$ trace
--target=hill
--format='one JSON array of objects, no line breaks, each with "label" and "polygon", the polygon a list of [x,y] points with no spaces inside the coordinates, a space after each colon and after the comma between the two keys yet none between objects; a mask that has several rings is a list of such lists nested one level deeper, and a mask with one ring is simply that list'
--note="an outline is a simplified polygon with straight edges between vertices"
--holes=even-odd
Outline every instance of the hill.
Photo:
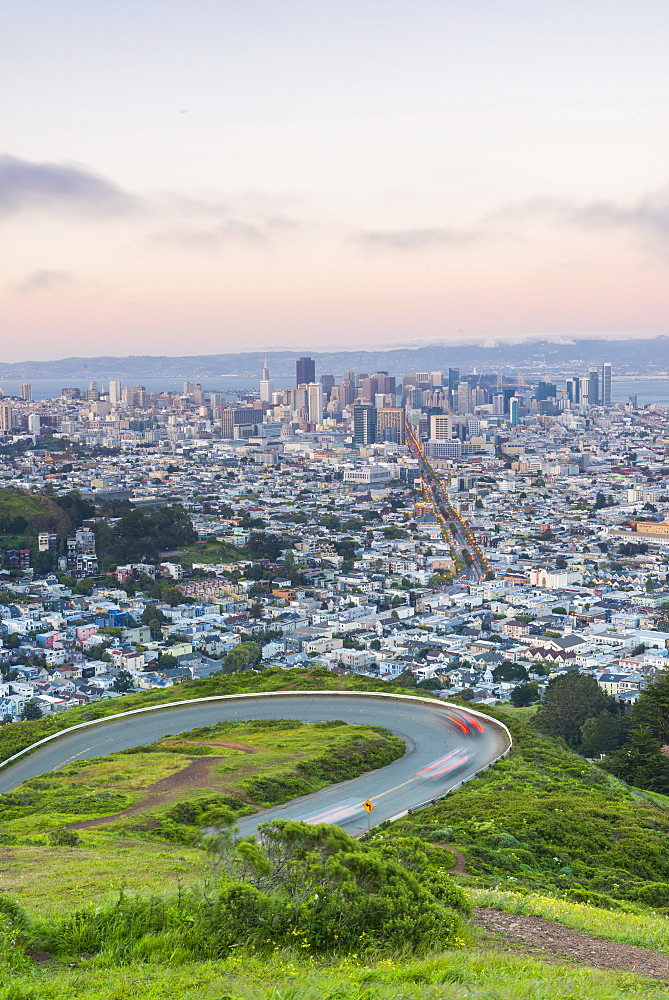
[{"label": "hill", "polygon": [[[311,352],[319,372],[330,372],[339,376],[345,371],[389,371],[392,375],[407,372],[442,370],[454,365],[469,373],[473,367],[487,372],[513,368],[536,373],[547,369],[566,372],[577,365],[601,364],[603,359],[612,362],[616,372],[655,372],[669,368],[669,338],[662,336],[642,340],[643,351],[636,339],[609,341],[576,337],[572,340],[538,340],[519,343],[492,342],[478,343],[433,343],[422,346],[385,349]],[[270,350],[210,355],[181,356],[75,357],[42,362],[32,361],[0,364],[0,379],[92,379],[117,378],[131,380],[161,378],[193,378],[202,379],[225,376],[258,377],[266,355],[274,377],[294,377],[296,360],[304,351],[274,351]]]},{"label": "hill", "polygon": [[[11,988],[0,985],[0,1000],[147,997],[320,1000],[389,1000],[404,996],[425,1000],[466,996],[491,999],[657,997],[666,995],[664,985],[643,980],[639,970],[656,979],[669,978],[669,868],[664,849],[669,828],[669,799],[631,789],[553,740],[538,736],[524,716],[502,711],[516,741],[512,755],[438,802],[357,842],[335,829],[288,824],[278,835],[233,850],[225,838],[198,849],[195,834],[225,802],[203,802],[201,787],[165,802],[142,803],[151,785],[202,761],[241,767],[238,778],[230,771],[230,788],[249,809],[250,757],[242,749],[267,747],[263,774],[286,767],[279,744],[296,739],[324,756],[305,727],[283,729],[279,741],[266,729],[183,734],[133,752],[75,764],[19,790],[12,818],[5,811],[4,883],[18,886],[28,913],[0,893],[0,960],[12,974]],[[312,687],[390,688],[361,678],[336,678],[318,669],[229,676],[189,685],[184,697],[236,691]],[[45,721],[5,727],[5,747],[31,740]],[[117,870],[111,884],[133,885],[110,900],[108,864],[113,855]],[[113,816],[138,805],[138,830]],[[76,836],[71,845],[45,839],[65,826]],[[349,739],[351,727],[318,734],[318,739]],[[568,966],[566,954],[608,970]],[[530,956],[532,951],[553,957],[549,966]],[[468,918],[468,901],[478,906],[474,922]],[[82,721],[80,709],[63,722]],[[76,798],[83,811],[66,812]],[[152,691],[131,701],[156,699]],[[453,869],[455,851],[465,862]]]}]

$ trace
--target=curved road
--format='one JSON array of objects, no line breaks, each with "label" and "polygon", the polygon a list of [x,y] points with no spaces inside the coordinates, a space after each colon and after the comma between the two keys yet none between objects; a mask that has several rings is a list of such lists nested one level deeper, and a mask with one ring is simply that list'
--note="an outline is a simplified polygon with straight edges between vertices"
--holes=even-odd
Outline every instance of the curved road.
[{"label": "curved road", "polygon": [[[240,834],[249,836],[259,823],[275,818],[297,819],[314,822],[336,822],[354,836],[441,794],[501,755],[510,744],[504,729],[488,718],[448,704],[409,697],[341,692],[278,692],[252,695],[224,696],[166,707],[141,710],[84,726],[53,739],[26,756],[0,770],[0,794],[15,788],[25,780],[58,769],[71,761],[102,756],[205,725],[238,720],[284,718],[312,722],[340,719],[348,723],[383,726],[403,739],[408,752],[390,765],[240,820]],[[368,816],[361,803],[370,800],[375,810]]]}]

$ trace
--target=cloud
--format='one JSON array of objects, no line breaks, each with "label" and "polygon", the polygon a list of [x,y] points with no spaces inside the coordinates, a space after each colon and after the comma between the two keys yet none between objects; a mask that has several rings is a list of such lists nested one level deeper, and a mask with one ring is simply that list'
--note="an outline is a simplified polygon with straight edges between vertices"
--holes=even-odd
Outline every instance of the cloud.
[{"label": "cloud", "polygon": [[102,177],[78,167],[65,164],[32,162],[8,155],[0,155],[0,214],[11,215],[34,209],[71,210],[98,215],[125,213],[137,207],[137,199]]},{"label": "cloud", "polygon": [[458,248],[491,240],[524,241],[524,232],[528,226],[549,224],[574,229],[586,228],[592,231],[617,231],[630,234],[655,245],[669,245],[669,185],[657,191],[645,194],[629,205],[619,204],[611,200],[598,199],[582,203],[573,200],[548,197],[540,197],[507,205],[487,215],[467,228],[433,227],[366,231],[355,234],[350,239],[362,248],[406,252],[435,248]]},{"label": "cloud", "polygon": [[[232,215],[210,226],[194,227],[184,222],[178,221],[174,226],[155,233],[151,238],[152,243],[168,249],[176,248],[211,253],[218,253],[232,246],[252,248],[272,248],[277,242],[300,232],[306,227],[302,222],[282,216],[272,216],[248,221]],[[223,208],[219,206],[218,215],[224,216]]]},{"label": "cloud", "polygon": [[419,250],[434,247],[460,247],[474,242],[480,239],[483,234],[475,230],[458,230],[445,227],[427,227],[401,230],[371,231],[360,233],[353,237],[354,242],[366,249],[387,249],[403,251]]},{"label": "cloud", "polygon": [[657,191],[645,194],[627,206],[607,199],[598,199],[583,203],[567,199],[539,198],[508,206],[489,216],[485,222],[488,226],[501,222],[522,223],[549,218],[562,225],[597,230],[614,230],[625,231],[662,243],[669,242],[669,185]]},{"label": "cloud", "polygon": [[69,274],[55,270],[43,269],[45,270],[38,270],[30,274],[23,280],[16,285],[14,289],[18,294],[26,296],[49,291],[61,285],[73,283],[75,279]]}]

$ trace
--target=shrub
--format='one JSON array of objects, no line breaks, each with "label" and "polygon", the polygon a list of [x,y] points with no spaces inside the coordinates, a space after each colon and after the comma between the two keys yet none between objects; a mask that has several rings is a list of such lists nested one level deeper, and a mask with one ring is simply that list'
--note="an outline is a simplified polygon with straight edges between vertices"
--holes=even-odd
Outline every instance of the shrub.
[{"label": "shrub", "polygon": [[78,846],[81,842],[81,838],[75,831],[66,829],[59,829],[51,831],[48,835],[49,843],[55,846]]}]

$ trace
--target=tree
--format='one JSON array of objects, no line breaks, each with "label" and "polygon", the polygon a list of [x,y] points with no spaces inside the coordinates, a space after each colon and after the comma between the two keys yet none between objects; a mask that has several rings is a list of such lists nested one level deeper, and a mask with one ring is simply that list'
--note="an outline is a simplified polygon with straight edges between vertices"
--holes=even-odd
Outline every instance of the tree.
[{"label": "tree", "polygon": [[525,707],[538,699],[538,693],[539,685],[536,680],[531,682],[519,685],[513,688],[510,695],[511,702],[516,707]]},{"label": "tree", "polygon": [[249,617],[255,620],[264,618],[264,606],[260,601],[256,601],[249,610]]},{"label": "tree", "polygon": [[626,721],[623,716],[605,710],[596,717],[588,719],[581,728],[582,743],[580,751],[585,757],[596,757],[602,754],[609,754],[618,749],[624,741],[626,733]]},{"label": "tree", "polygon": [[113,691],[120,693],[124,693],[134,689],[135,685],[133,676],[129,671],[121,670],[115,679],[111,687]]},{"label": "tree", "polygon": [[515,681],[527,681],[529,676],[527,670],[524,665],[506,660],[493,670],[493,678],[496,683]]},{"label": "tree", "polygon": [[154,628],[159,628],[160,626],[168,623],[169,621],[160,609],[153,605],[148,604],[144,609],[140,620],[142,625],[147,625],[153,629],[154,627],[153,623],[157,623]]},{"label": "tree", "polygon": [[669,744],[669,673],[664,672],[641,693],[637,702],[632,709],[631,718],[631,732],[641,726],[647,726],[660,746]]},{"label": "tree", "polygon": [[534,719],[534,724],[538,730],[551,736],[563,738],[566,742],[574,746],[579,745],[581,738],[581,728],[587,719],[595,717],[609,705],[609,700],[594,679],[573,669],[552,679],[549,683],[538,711]]},{"label": "tree", "polygon": [[660,745],[651,727],[640,723],[632,731],[629,743],[602,761],[602,766],[621,779],[633,786],[665,794],[669,793],[669,760],[662,754]]},{"label": "tree", "polygon": [[33,700],[25,702],[21,715],[22,720],[37,720],[43,718],[43,713],[38,703]]},{"label": "tree", "polygon": [[413,673],[409,670],[405,670],[395,679],[394,683],[401,687],[410,688],[414,688],[418,685],[416,679]]},{"label": "tree", "polygon": [[234,646],[226,655],[222,669],[225,673],[229,673],[250,668],[256,665],[261,660],[262,654],[262,647],[257,643],[250,641],[246,641]]}]

